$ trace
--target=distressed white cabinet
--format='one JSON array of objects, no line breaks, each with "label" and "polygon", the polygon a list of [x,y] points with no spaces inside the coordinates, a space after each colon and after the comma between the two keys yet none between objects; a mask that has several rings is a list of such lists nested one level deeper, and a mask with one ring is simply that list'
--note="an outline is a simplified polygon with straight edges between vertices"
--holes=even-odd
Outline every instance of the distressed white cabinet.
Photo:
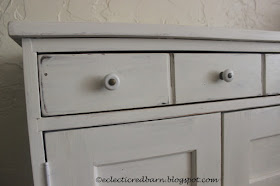
[{"label": "distressed white cabinet", "polygon": [[[180,185],[179,180],[193,179],[192,185],[203,186],[213,185],[218,186],[279,186],[280,154],[280,83],[279,79],[280,53],[280,33],[276,32],[199,28],[180,26],[79,23],[9,23],[9,35],[23,47],[23,56],[27,111],[29,136],[34,186],[96,186],[119,185]],[[130,182],[112,183],[106,182],[106,178],[115,178],[140,179],[145,176],[154,182]],[[191,184],[183,181],[182,185]]]}]

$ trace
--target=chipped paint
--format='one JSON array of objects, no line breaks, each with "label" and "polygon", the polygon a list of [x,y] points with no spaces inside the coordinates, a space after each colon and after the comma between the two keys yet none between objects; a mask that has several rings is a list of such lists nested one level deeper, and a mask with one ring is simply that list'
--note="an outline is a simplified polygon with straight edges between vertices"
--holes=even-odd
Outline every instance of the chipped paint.
[{"label": "chipped paint", "polygon": [[280,30],[280,0],[213,0],[211,1],[203,0],[127,0],[23,0],[0,0],[0,118],[1,135],[0,144],[2,151],[0,161],[0,185],[31,185],[31,174],[26,124],[22,72],[22,55],[21,48],[13,41],[8,37],[7,26],[8,22],[17,20],[38,21],[78,21],[111,22],[144,23],[190,25],[235,28],[250,29],[273,30]]}]

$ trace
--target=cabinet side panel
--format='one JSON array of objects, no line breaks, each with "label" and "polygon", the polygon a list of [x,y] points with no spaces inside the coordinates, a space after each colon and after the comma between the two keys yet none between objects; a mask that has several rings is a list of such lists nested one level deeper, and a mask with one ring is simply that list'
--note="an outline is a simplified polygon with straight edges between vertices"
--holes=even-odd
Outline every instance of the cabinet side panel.
[{"label": "cabinet side panel", "polygon": [[40,109],[39,89],[38,80],[37,57],[36,53],[32,51],[32,39],[23,39],[22,43],[23,49],[24,76],[27,113],[28,126],[29,138],[31,157],[33,177],[34,185],[37,186],[45,186],[45,182],[44,171],[43,163],[45,162],[43,140],[42,133],[38,131],[37,120],[41,118]]}]

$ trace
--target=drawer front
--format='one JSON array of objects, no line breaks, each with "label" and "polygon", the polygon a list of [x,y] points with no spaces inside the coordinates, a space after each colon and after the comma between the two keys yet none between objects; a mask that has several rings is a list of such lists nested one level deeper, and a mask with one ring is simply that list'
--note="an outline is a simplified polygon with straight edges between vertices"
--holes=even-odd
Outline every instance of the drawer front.
[{"label": "drawer front", "polygon": [[[205,101],[235,98],[257,96],[262,95],[261,70],[261,55],[257,54],[196,54],[174,54],[175,71],[176,103],[198,102]],[[220,72],[223,72],[229,68],[233,72],[232,81],[228,82],[220,79]]]},{"label": "drawer front", "polygon": [[265,79],[266,83],[266,94],[271,95],[280,93],[280,55],[274,54],[267,54],[266,57],[266,70],[265,75],[266,75]]},{"label": "drawer front", "polygon": [[169,54],[77,54],[75,55],[55,55],[39,56],[40,66],[40,82],[42,113],[44,116],[68,114],[101,111],[122,109],[129,108],[144,107],[168,104],[170,99],[170,85]]},{"label": "drawer front", "polygon": [[124,177],[141,179],[143,175],[149,178],[158,178],[167,180],[168,176],[178,179],[185,179],[193,177],[218,179],[216,181],[204,183],[196,183],[199,185],[220,186],[221,168],[221,118],[219,114],[204,115],[181,118],[130,124],[73,130],[50,132],[45,133],[46,154],[51,172],[50,179],[52,186],[120,186],[145,186],[149,185],[160,186],[165,185],[172,186],[183,185],[181,186],[194,185],[189,183],[167,182],[163,185],[163,182],[118,182],[105,182],[97,183],[96,180],[104,179],[112,177],[116,179]]}]

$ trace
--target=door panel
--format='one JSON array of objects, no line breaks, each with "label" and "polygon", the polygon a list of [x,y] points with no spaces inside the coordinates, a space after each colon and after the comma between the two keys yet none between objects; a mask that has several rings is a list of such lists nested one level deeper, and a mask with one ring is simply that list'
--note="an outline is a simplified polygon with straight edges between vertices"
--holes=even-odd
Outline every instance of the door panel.
[{"label": "door panel", "polygon": [[[182,152],[184,153],[179,153],[166,155],[157,157],[154,157],[142,160],[137,160],[128,162],[113,164],[95,167],[97,168],[97,177],[108,178],[113,175],[117,178],[126,177],[132,178],[144,176],[148,176],[150,178],[166,178],[169,176],[175,176],[179,178],[185,178],[194,176],[192,172],[192,167],[195,162],[191,162],[195,160],[194,152]],[[108,186],[112,185],[112,183],[103,183],[102,186]],[[139,183],[131,183],[128,185],[139,185]],[[174,184],[170,183],[170,185],[176,185],[174,182]],[[147,183],[143,183],[143,185],[147,185]],[[160,185],[160,183],[157,184]]]},{"label": "door panel", "polygon": [[[46,153],[51,171],[51,180],[52,186],[59,186],[63,185],[72,186],[83,185],[81,186],[130,185],[162,185],[163,183],[106,183],[95,183],[97,177],[107,178],[111,176],[115,178],[125,177],[132,178],[140,178],[145,175],[151,178],[167,178],[167,176],[173,176],[176,178],[187,178],[191,177],[210,178],[216,178],[220,179],[221,159],[221,147],[220,114],[205,115],[181,118],[121,125],[62,131],[52,132],[45,133]],[[216,183],[198,183],[197,186],[206,185],[220,185],[220,182]],[[178,183],[165,183],[168,185],[178,185]],[[181,185],[187,185],[186,183]]]},{"label": "door panel", "polygon": [[223,115],[223,126],[224,132],[223,139],[224,143],[223,148],[224,161],[223,165],[224,171],[224,186],[249,186],[247,185],[256,186],[279,186],[280,180],[280,107],[267,108],[250,110],[237,112],[227,113]]}]

